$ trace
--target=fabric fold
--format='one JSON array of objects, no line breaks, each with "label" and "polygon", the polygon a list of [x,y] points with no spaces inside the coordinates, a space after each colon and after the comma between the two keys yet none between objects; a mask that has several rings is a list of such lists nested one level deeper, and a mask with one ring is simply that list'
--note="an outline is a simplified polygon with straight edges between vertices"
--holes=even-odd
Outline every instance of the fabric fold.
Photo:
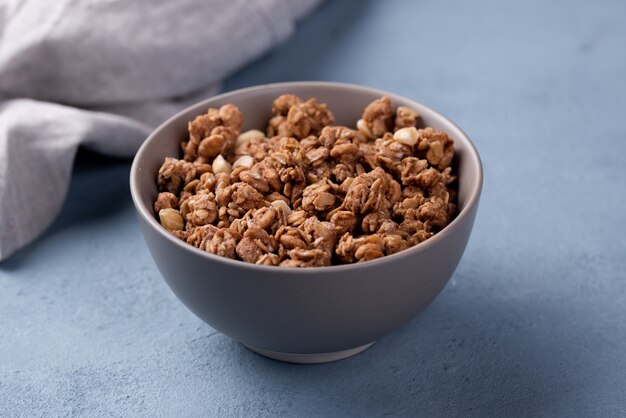
[{"label": "fabric fold", "polygon": [[216,94],[223,78],[284,40],[293,32],[296,20],[312,9],[320,0],[182,0],[178,1],[62,0],[47,2],[39,0],[9,0],[0,4],[0,260],[4,259],[40,235],[54,219],[62,206],[68,186],[75,154],[80,145],[107,155],[131,157],[151,130],[168,117],[197,101]]}]

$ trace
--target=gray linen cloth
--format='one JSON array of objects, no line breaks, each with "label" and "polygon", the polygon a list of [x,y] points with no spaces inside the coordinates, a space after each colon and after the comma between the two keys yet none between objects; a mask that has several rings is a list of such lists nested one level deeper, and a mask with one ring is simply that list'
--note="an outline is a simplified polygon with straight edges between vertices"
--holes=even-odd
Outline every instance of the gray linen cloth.
[{"label": "gray linen cloth", "polygon": [[293,31],[295,22],[313,8],[320,0],[131,0],[0,0],[0,260],[4,259],[40,235],[52,222],[62,206],[67,190],[77,147],[82,146],[110,156],[132,156],[149,132],[168,116],[194,102],[215,94],[219,89],[219,80],[283,40]]}]

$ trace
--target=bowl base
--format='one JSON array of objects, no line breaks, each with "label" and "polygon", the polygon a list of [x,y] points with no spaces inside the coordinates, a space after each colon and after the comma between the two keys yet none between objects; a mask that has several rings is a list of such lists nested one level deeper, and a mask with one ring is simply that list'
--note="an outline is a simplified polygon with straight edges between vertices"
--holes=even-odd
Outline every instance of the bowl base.
[{"label": "bowl base", "polygon": [[305,354],[298,354],[278,352],[274,351],[257,348],[249,345],[243,345],[247,348],[263,356],[276,360],[290,363],[307,364],[313,364],[326,363],[345,359],[360,353],[371,347],[376,341],[357,347],[340,351],[327,353]]}]

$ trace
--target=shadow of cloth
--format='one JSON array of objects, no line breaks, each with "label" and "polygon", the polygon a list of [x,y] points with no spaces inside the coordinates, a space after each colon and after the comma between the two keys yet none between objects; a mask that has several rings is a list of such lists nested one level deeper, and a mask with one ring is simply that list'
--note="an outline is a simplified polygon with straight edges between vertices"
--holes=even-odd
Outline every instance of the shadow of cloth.
[{"label": "shadow of cloth", "polygon": [[74,165],[69,188],[63,207],[59,215],[43,235],[0,264],[0,268],[6,271],[14,270],[27,261],[30,255],[39,247],[42,242],[72,226],[112,217],[132,205],[128,180],[130,171],[131,160],[108,157],[83,149],[79,149]]},{"label": "shadow of cloth", "polygon": [[61,229],[70,224],[80,223],[113,215],[131,203],[129,181],[130,168],[132,163],[131,159],[120,159],[108,157],[82,149],[76,158],[71,184],[65,204],[60,215],[51,228],[50,233]]}]

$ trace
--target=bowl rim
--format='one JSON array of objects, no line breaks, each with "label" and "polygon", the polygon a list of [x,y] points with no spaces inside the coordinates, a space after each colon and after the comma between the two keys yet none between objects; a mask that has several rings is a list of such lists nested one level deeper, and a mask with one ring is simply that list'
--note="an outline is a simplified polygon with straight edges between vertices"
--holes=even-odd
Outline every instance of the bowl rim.
[{"label": "bowl rim", "polygon": [[[451,234],[453,229],[467,217],[478,204],[483,185],[483,170],[481,158],[474,144],[463,130],[445,115],[418,101],[395,93],[371,87],[348,83],[317,81],[291,81],[289,82],[268,83],[234,90],[222,93],[197,102],[176,113],[161,124],[146,138],[133,158],[129,179],[131,196],[136,210],[141,218],[162,237],[184,250],[205,258],[210,261],[221,263],[237,268],[274,273],[278,275],[293,274],[303,275],[351,271],[357,269],[379,266],[395,262],[402,258],[411,257],[418,253],[423,252],[434,246]],[[192,108],[207,102],[224,99],[232,96],[272,89],[287,89],[291,87],[334,88],[345,90],[366,92],[379,96],[388,96],[393,100],[397,98],[417,104],[456,128],[461,135],[460,139],[468,145],[469,158],[473,159],[478,169],[477,175],[464,207],[453,220],[440,231],[423,242],[394,254],[363,262],[347,264],[316,267],[286,267],[259,265],[216,255],[199,249],[177,238],[161,226],[153,215],[151,208],[147,208],[139,198],[138,176],[140,169],[139,165],[151,141],[165,126],[171,124]]]}]

